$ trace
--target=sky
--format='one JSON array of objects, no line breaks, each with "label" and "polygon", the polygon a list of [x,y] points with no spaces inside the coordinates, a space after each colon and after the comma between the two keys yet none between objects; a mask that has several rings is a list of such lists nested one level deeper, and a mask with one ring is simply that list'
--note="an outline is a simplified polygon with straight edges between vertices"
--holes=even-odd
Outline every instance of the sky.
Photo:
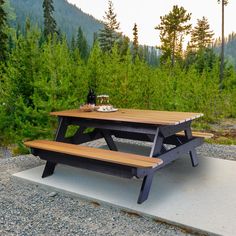
[{"label": "sky", "polygon": [[[113,0],[114,10],[117,15],[117,19],[120,23],[120,32],[122,32],[133,40],[132,31],[135,22],[138,25],[139,43],[154,46],[159,45],[159,32],[154,29],[160,22],[160,16],[163,16],[169,13],[174,5],[182,6],[190,13],[192,13],[192,18],[191,22],[194,26],[199,18],[200,20],[203,16],[207,17],[211,28],[215,33],[214,37],[219,37],[221,34],[221,5],[217,3],[217,0],[147,0],[143,1],[139,0]],[[108,8],[108,0],[67,0],[69,2],[76,5],[83,11],[93,16],[97,19],[102,20]],[[233,31],[236,32],[236,0],[229,0],[229,4],[225,8],[225,35],[227,35]]]}]

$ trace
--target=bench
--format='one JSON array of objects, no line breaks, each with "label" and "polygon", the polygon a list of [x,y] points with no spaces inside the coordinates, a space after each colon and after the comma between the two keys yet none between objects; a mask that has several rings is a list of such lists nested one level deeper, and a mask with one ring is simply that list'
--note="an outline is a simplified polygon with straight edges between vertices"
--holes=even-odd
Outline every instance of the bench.
[{"label": "bench", "polygon": [[126,153],[115,151],[101,149],[84,146],[80,146],[73,144],[64,143],[55,141],[40,140],[31,141],[25,142],[25,145],[32,149],[32,154],[38,156],[42,159],[47,161],[42,177],[44,178],[53,174],[55,167],[57,163],[80,167],[109,174],[115,175],[128,178],[136,177],[139,178],[143,178],[142,186],[140,192],[138,202],[140,204],[147,199],[150,189],[154,172],[162,166],[163,162],[161,159]]},{"label": "bench", "polygon": [[[215,135],[211,133],[210,133],[195,131],[193,131],[192,134],[193,137],[198,137],[206,139],[209,139],[213,137]],[[182,132],[177,133],[177,135],[184,136],[185,136],[185,135],[184,131],[180,131]]]}]

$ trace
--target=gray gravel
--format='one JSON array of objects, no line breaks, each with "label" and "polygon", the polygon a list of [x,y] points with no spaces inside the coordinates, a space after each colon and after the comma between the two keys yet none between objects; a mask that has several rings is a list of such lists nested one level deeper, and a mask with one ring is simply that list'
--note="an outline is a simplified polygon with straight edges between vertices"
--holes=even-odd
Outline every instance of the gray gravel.
[{"label": "gray gravel", "polygon": [[195,235],[189,234],[178,228],[164,223],[156,222],[151,218],[132,215],[106,205],[101,205],[62,193],[56,192],[51,192],[35,184],[24,182],[12,177],[11,174],[40,165],[44,162],[36,158],[29,155],[25,156],[13,157],[5,159],[0,159],[0,171],[1,175],[0,184],[0,235],[82,235],[128,235],[132,236],[139,235],[145,236],[158,235]]},{"label": "gray gravel", "polygon": [[[11,176],[14,173],[28,169],[42,164],[43,162],[37,158],[30,155],[16,157],[0,158],[0,236],[11,235],[68,235],[122,235],[133,236],[140,235],[144,236],[161,235],[166,235],[170,236],[179,235],[195,235],[197,234],[187,232],[177,227],[167,224],[155,221],[149,217],[137,216],[103,204],[102,205],[85,200],[63,193],[46,190],[38,185],[21,181]],[[205,144],[198,148],[198,153],[202,156],[204,156],[236,160],[236,146],[229,146]],[[101,146],[104,142],[100,140],[95,143],[91,143],[88,145],[97,146]]]},{"label": "gray gravel", "polygon": [[198,148],[197,149],[198,154],[203,157],[210,157],[222,159],[232,160],[236,161],[236,145],[224,145],[210,144],[204,143],[204,145],[203,145]]}]

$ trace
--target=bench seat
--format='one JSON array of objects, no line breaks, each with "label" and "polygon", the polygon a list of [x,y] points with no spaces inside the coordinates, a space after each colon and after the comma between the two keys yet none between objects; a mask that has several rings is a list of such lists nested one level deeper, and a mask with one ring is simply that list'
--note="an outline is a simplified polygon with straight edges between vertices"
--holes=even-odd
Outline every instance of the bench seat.
[{"label": "bench seat", "polygon": [[100,172],[105,174],[127,178],[131,178],[135,177],[142,180],[142,184],[137,203],[140,204],[147,200],[155,172],[167,164],[178,158],[184,153],[189,153],[192,161],[192,166],[197,166],[196,152],[194,148],[198,146],[203,142],[203,138],[193,137],[192,139],[182,143],[181,145],[176,145],[176,147],[159,154],[158,157],[151,157],[115,151],[96,148],[57,141],[37,140],[25,142],[25,146],[31,148],[32,155],[39,156],[42,160],[46,160],[46,164],[42,176],[44,178],[52,175],[57,164],[62,164],[89,170]]},{"label": "bench seat", "polygon": [[60,153],[82,158],[94,159],[100,161],[112,163],[127,166],[138,168],[154,168],[163,163],[162,159],[156,158],[152,158],[139,155],[132,154],[121,152],[101,149],[84,146],[80,146],[72,144],[65,143],[54,141],[38,140],[31,141],[25,142],[26,146],[31,148],[49,151],[53,152]]},{"label": "bench seat", "polygon": [[[212,138],[214,135],[211,133],[201,132],[197,131],[193,131],[192,134],[193,137],[198,137],[208,139]],[[184,136],[185,135],[184,131],[180,131],[182,132],[177,133],[177,135]]]}]

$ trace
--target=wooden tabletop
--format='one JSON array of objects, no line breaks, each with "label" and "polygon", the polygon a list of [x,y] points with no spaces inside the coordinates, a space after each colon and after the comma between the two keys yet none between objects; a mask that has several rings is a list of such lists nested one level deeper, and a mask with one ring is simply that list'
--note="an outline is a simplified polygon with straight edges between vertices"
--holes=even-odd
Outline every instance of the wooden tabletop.
[{"label": "wooden tabletop", "polygon": [[203,115],[202,113],[180,112],[161,111],[151,110],[126,109],[120,109],[115,112],[109,112],[109,113],[93,111],[94,112],[85,112],[78,109],[70,110],[49,113],[54,116],[71,117],[81,118],[88,119],[116,121],[125,122],[138,123],[158,125],[175,125],[201,117]]}]

